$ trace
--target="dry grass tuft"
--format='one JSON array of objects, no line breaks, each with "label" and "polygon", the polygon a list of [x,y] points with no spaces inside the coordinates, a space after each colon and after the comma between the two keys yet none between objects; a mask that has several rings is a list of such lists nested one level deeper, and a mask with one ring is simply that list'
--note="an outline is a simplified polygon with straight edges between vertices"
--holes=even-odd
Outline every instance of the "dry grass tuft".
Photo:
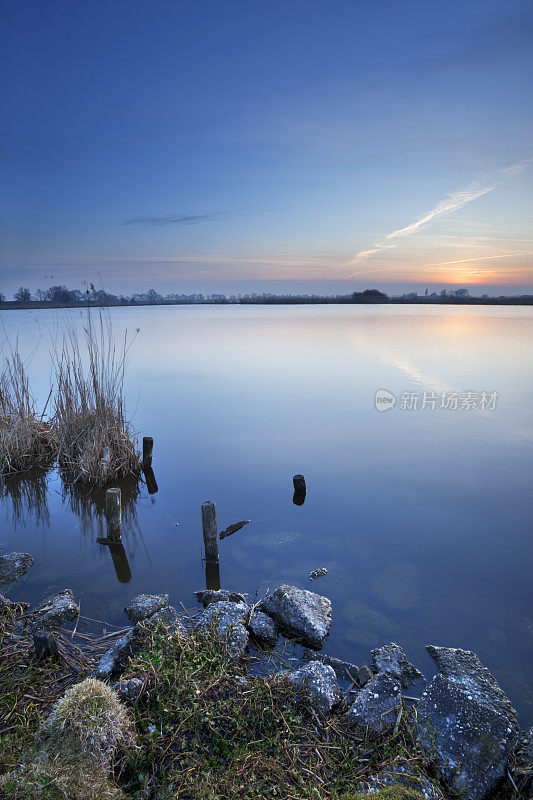
[{"label": "dry grass tuft", "polygon": [[123,391],[125,363],[129,347],[126,334],[122,347],[118,349],[114,341],[110,318],[101,311],[95,327],[89,311],[84,329],[86,361],[82,355],[78,332],[71,325],[64,339],[61,352],[56,355],[57,388],[54,417],[58,440],[58,458],[63,477],[69,483],[79,483],[100,486],[140,474],[140,457],[136,447],[136,442],[126,415]]},{"label": "dry grass tuft", "polygon": [[84,758],[89,760],[97,770],[107,769],[115,752],[119,749],[128,749],[133,743],[133,728],[127,712],[114,691],[101,681],[93,678],[88,678],[72,686],[56,704],[42,726],[43,740],[43,751],[52,758],[59,756],[64,760]]},{"label": "dry grass tuft", "polygon": [[53,462],[56,453],[57,445],[54,427],[44,420],[45,407],[41,415],[37,414],[35,401],[30,391],[28,377],[21,357],[15,348],[5,360],[0,375],[0,452],[1,466],[0,471],[4,474],[11,474],[25,471],[34,468],[45,468]]},{"label": "dry grass tuft", "polygon": [[110,772],[112,759],[118,749],[127,750],[133,745],[133,727],[128,715],[113,691],[103,683],[94,679],[87,679],[70,688],[54,706],[49,716],[41,725],[37,740],[40,746],[27,751],[18,767],[0,777],[0,795],[7,800],[39,800],[44,797],[53,800],[61,798],[71,800],[117,800],[124,796],[111,779]]}]

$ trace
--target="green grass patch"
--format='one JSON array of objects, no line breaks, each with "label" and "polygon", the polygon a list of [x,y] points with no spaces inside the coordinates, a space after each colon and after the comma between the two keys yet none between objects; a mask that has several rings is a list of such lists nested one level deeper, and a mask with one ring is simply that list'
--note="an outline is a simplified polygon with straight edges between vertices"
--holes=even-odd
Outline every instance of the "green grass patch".
[{"label": "green grass patch", "polygon": [[[224,798],[274,798],[352,800],[357,784],[387,760],[404,756],[420,760],[408,722],[404,722],[395,736],[371,747],[355,737],[342,719],[344,709],[324,720],[318,716],[305,696],[297,694],[283,674],[268,678],[246,676],[246,665],[226,659],[213,631],[193,631],[185,639],[172,639],[162,626],[150,633],[143,651],[130,666],[127,676],[144,678],[149,690],[133,707],[139,749],[125,762],[117,778],[127,795],[139,799],[149,796],[161,800],[179,797],[183,800],[216,800]],[[389,793],[382,800],[401,800]],[[411,796],[403,790],[402,798]]]}]

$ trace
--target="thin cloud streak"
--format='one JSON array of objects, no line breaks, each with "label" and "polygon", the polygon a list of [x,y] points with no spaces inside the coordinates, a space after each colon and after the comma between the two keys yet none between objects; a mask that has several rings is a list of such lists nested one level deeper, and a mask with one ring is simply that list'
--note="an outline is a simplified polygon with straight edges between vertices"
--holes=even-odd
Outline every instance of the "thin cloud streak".
[{"label": "thin cloud streak", "polygon": [[[453,193],[439,203],[431,210],[409,225],[391,232],[385,236],[385,240],[389,240],[413,235],[442,215],[453,212],[467,204],[488,194],[500,183],[521,173],[531,165],[532,159],[526,159],[510,165],[500,171],[500,178],[494,185],[480,188],[474,184],[466,189]],[[371,248],[360,252],[344,266],[351,266],[368,257],[389,248],[385,243],[377,243]],[[458,261],[453,262],[443,262],[442,265],[449,263],[461,263]],[[442,264],[436,264],[426,266],[437,266]],[[466,261],[475,259],[464,259]]]},{"label": "thin cloud streak", "polygon": [[212,222],[258,214],[267,213],[279,209],[268,209],[250,210],[240,209],[242,210],[225,211],[221,211],[199,214],[183,214],[163,216],[143,216],[131,217],[124,220],[122,224],[125,226],[155,226],[172,225],[187,226],[199,224],[206,222]]},{"label": "thin cloud streak", "polygon": [[509,258],[527,255],[533,255],[533,251],[524,252],[507,254],[489,256],[470,258],[427,264],[426,267],[434,266],[438,266],[472,262],[505,258]]},{"label": "thin cloud streak", "polygon": [[492,191],[494,187],[488,187],[481,189],[476,189],[473,187],[454,193],[439,203],[430,211],[425,214],[412,224],[387,234],[386,239],[390,239],[403,236],[408,236],[418,232],[423,227],[441,215],[452,212]]},{"label": "thin cloud streak", "polygon": [[376,244],[374,247],[367,250],[360,251],[351,261],[347,262],[346,266],[350,266],[354,265],[374,254],[381,251],[395,248],[397,245]]}]

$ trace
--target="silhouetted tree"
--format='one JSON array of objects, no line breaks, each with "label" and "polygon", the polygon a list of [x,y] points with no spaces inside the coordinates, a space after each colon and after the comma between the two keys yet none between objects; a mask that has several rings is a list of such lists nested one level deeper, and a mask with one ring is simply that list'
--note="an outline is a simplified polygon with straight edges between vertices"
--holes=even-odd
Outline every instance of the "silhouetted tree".
[{"label": "silhouetted tree", "polygon": [[21,302],[29,302],[31,299],[31,293],[28,288],[20,287],[15,293],[14,297],[16,301]]},{"label": "silhouetted tree", "polygon": [[78,290],[69,290],[66,286],[60,285],[49,287],[46,293],[46,300],[51,302],[64,304],[65,303],[80,302],[83,298],[82,293]]}]

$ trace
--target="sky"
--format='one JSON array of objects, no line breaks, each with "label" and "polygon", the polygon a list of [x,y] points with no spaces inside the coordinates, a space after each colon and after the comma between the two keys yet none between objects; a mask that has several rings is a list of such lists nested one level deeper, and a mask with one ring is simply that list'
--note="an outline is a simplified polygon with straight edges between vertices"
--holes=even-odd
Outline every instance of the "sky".
[{"label": "sky", "polygon": [[529,0],[449,0],[445,3],[341,0],[117,0],[65,1],[3,3],[0,39],[0,81],[2,112],[0,126],[0,291],[10,296],[20,284],[33,290],[61,283],[75,289],[92,280],[111,292],[246,292],[253,291],[341,293],[376,287],[394,293],[464,287],[474,294],[517,294],[533,291],[533,102],[533,6]]}]

